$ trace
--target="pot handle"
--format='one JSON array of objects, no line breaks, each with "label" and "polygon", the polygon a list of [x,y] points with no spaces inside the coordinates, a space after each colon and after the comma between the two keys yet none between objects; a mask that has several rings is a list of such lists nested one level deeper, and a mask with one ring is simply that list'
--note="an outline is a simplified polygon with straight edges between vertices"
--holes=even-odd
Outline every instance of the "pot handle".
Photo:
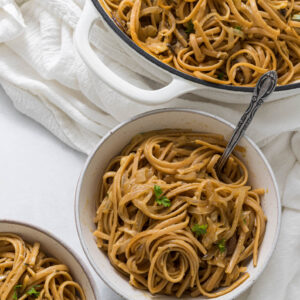
[{"label": "pot handle", "polygon": [[88,66],[99,78],[113,89],[133,100],[140,103],[150,105],[156,105],[165,103],[178,96],[200,88],[196,85],[173,76],[172,77],[172,81],[166,86],[160,89],[154,90],[148,90],[137,87],[128,82],[117,75],[106,66],[98,57],[91,47],[89,41],[89,35],[90,29],[94,21],[99,17],[99,13],[94,6],[91,0],[86,0],[83,12],[77,25],[74,36],[74,43],[82,59]]}]

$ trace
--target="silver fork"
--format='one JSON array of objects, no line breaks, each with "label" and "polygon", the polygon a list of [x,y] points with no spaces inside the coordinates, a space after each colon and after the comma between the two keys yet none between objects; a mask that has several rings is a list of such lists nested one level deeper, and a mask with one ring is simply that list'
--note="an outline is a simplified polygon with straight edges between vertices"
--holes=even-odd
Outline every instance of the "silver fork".
[{"label": "silver fork", "polygon": [[230,139],[222,155],[217,162],[215,167],[218,177],[219,177],[226,162],[232,152],[239,141],[243,136],[245,132],[252,120],[257,110],[268,96],[274,91],[277,84],[277,79],[278,79],[276,71],[270,71],[262,75],[254,89],[253,95],[252,96],[251,101],[247,109],[241,118]]}]

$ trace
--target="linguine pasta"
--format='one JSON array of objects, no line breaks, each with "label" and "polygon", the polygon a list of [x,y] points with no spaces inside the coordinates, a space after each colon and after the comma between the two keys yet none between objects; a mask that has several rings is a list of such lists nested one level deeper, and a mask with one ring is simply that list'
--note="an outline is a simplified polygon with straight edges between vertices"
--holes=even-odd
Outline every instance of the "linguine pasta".
[{"label": "linguine pasta", "polygon": [[195,133],[190,131],[164,130],[137,135],[123,151],[120,156],[114,158],[107,167],[103,178],[95,221],[97,228],[94,233],[98,247],[106,251],[113,266],[128,277],[134,287],[148,290],[153,294],[159,293],[180,297],[185,293],[195,296],[202,294],[208,297],[215,297],[228,293],[246,280],[249,276],[246,266],[252,256],[254,266],[257,265],[259,246],[264,236],[266,219],[260,204],[260,197],[265,192],[261,189],[253,189],[247,184],[248,174],[246,167],[236,156],[231,155],[224,168],[221,179],[217,177],[214,167],[227,143],[221,135]]},{"label": "linguine pasta", "polygon": [[80,285],[73,280],[66,265],[62,264],[56,259],[45,255],[40,249],[40,244],[37,242],[32,245],[25,242],[17,235],[9,233],[0,233],[0,300],[12,299],[16,300],[35,299],[41,300],[45,299],[50,300],[85,300],[86,298]]},{"label": "linguine pasta", "polygon": [[278,84],[284,85],[300,80],[300,1],[294,0],[146,0],[99,0],[102,6],[120,28],[140,47],[163,62],[185,73],[210,82],[221,84],[229,84],[237,86],[254,86],[262,74],[270,70],[277,70],[279,77]]}]

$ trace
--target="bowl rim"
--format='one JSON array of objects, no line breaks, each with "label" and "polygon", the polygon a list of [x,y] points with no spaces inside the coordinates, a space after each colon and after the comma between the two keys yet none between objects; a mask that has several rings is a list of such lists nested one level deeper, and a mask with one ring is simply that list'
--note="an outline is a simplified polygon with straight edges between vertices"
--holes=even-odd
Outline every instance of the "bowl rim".
[{"label": "bowl rim", "polygon": [[[96,283],[90,271],[87,266],[79,255],[72,249],[66,243],[49,231],[43,228],[42,228],[38,225],[34,225],[30,223],[22,221],[18,221],[10,219],[0,219],[0,223],[16,225],[31,229],[37,230],[39,232],[44,234],[52,240],[56,242],[66,250],[78,263],[89,282],[92,289],[92,292],[96,300],[100,300],[100,298],[98,290],[94,287],[96,287]],[[5,231],[4,233],[10,233],[10,231]],[[83,290],[87,288],[82,286]],[[43,248],[43,246],[41,243],[41,248]],[[0,231],[1,234],[2,232],[3,231]],[[19,234],[22,238],[21,234]]]},{"label": "bowl rim", "polygon": [[[162,108],[148,111],[137,115],[122,122],[109,131],[98,143],[90,153],[82,169],[76,186],[74,206],[76,228],[82,248],[89,262],[97,274],[103,281],[106,285],[122,298],[127,300],[131,300],[131,299],[122,294],[111,285],[109,280],[103,275],[96,265],[92,256],[89,251],[82,233],[80,218],[79,203],[80,205],[80,194],[81,188],[86,171],[99,148],[115,133],[128,124],[136,120],[141,119],[147,116],[168,112],[186,112],[208,117],[212,118],[234,129],[235,127],[232,123],[220,117],[207,112],[193,109],[179,108]],[[265,260],[261,264],[261,269],[260,271],[253,280],[247,279],[244,288],[230,299],[237,297],[250,288],[257,279],[261,276],[274,252],[278,240],[281,224],[281,200],[278,185],[273,171],[267,159],[263,153],[253,141],[246,134],[244,137],[250,145],[258,154],[262,159],[267,169],[273,183],[276,197],[277,213],[277,219],[275,235],[268,253]],[[227,294],[229,296],[234,290]]]},{"label": "bowl rim", "polygon": [[[117,36],[131,48],[134,50],[144,58],[165,71],[178,76],[186,80],[220,90],[225,90],[237,92],[247,92],[251,93],[254,91],[254,87],[249,87],[219,84],[200,79],[180,71],[164,63],[158,59],[148,53],[132,41],[132,39],[123,32],[115,23],[106,12],[98,0],[86,0],[91,1],[97,10],[101,15],[110,28],[114,31]],[[275,92],[284,91],[300,88],[300,82],[296,82],[285,85],[279,85],[275,88]]]}]

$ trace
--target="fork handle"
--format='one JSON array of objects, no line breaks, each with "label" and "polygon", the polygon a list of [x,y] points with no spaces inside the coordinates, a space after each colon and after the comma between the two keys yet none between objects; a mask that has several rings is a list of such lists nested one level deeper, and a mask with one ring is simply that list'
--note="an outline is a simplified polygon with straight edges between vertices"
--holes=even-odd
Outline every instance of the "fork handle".
[{"label": "fork handle", "polygon": [[234,149],[237,144],[244,134],[255,114],[258,109],[265,100],[274,90],[277,84],[277,79],[278,79],[276,71],[270,71],[262,75],[254,89],[251,101],[247,109],[241,118],[235,130],[222,155],[218,161],[216,165],[217,174],[220,174],[228,158]]}]

